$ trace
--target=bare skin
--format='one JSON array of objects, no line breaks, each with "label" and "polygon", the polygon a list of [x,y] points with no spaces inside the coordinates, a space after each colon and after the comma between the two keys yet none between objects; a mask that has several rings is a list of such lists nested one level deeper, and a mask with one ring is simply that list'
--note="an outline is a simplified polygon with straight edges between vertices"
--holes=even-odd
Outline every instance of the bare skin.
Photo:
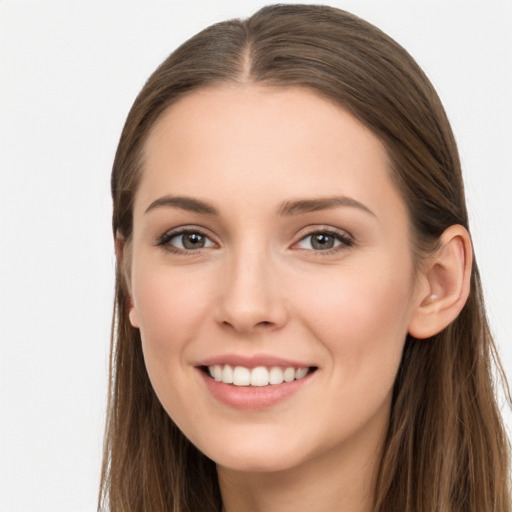
[{"label": "bare skin", "polygon": [[[426,338],[457,314],[442,302],[448,293],[459,298],[451,303],[463,304],[469,242],[462,228],[448,233],[442,259],[415,272],[410,242],[408,211],[390,177],[386,151],[378,139],[347,112],[306,90],[243,85],[209,88],[193,92],[168,109],[153,128],[146,145],[143,175],[135,200],[133,237],[130,243],[131,324],[140,329],[146,365],[152,384],[166,411],[192,443],[217,463],[225,512],[310,512],[369,512],[372,507],[375,474],[389,422],[391,393],[407,332]],[[237,386],[212,379],[215,364],[223,370],[234,361],[243,366],[292,366],[309,369],[307,376],[290,384]]]},{"label": "bare skin", "polygon": [[[223,512],[235,512],[241,510],[252,512],[307,512],[313,510],[321,512],[339,511],[344,512],[354,511],[367,512],[372,510],[375,473],[380,459],[380,448],[384,440],[374,436],[374,446],[359,446],[358,440],[352,438],[352,442],[329,454],[330,462],[324,457],[288,471],[276,472],[243,472],[233,471],[228,468],[217,467],[224,505]],[[375,425],[374,429],[382,432],[384,425]],[[360,443],[366,443],[367,436],[361,435]]]}]

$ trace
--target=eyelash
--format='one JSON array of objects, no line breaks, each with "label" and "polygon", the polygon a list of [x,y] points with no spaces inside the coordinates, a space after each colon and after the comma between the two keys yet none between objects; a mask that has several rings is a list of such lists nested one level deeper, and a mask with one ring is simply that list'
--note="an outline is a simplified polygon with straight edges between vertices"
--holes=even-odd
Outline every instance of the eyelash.
[{"label": "eyelash", "polygon": [[339,244],[329,249],[318,250],[310,249],[301,249],[310,252],[316,256],[326,256],[339,253],[348,249],[354,245],[354,240],[352,236],[345,232],[342,232],[331,229],[321,229],[321,228],[309,232],[300,238],[300,240],[293,245],[295,245],[307,239],[316,235],[326,235],[334,238],[334,240],[340,242]]},{"label": "eyelash", "polygon": [[205,238],[210,239],[203,231],[199,229],[189,228],[179,229],[176,231],[170,231],[163,234],[158,240],[156,245],[163,247],[166,251],[177,254],[197,254],[202,248],[196,249],[192,249],[178,248],[171,245],[170,241],[175,238],[189,234],[197,234]]},{"label": "eyelash", "polygon": [[[302,236],[295,245],[315,235],[325,235],[333,237],[337,241],[341,243],[333,248],[323,250],[305,249],[297,249],[307,251],[312,253],[316,256],[324,256],[340,252],[346,250],[354,245],[354,239],[348,233],[336,231],[332,229],[317,229]],[[197,249],[193,249],[177,248],[170,244],[172,239],[189,234],[197,234],[211,241],[208,235],[200,229],[186,228],[175,231],[170,231],[163,234],[158,240],[156,245],[162,247],[167,251],[176,254],[186,255],[189,254],[198,254],[204,247]]]}]

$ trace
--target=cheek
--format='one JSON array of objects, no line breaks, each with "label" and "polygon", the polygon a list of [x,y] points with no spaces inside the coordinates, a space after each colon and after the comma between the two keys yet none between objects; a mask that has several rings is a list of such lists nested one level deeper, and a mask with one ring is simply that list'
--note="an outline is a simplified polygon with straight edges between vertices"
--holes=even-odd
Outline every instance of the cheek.
[{"label": "cheek", "polygon": [[189,391],[186,384],[191,372],[189,363],[186,359],[187,347],[197,335],[200,326],[204,324],[204,316],[208,311],[208,300],[200,300],[208,295],[204,280],[195,279],[192,272],[178,272],[167,267],[159,267],[152,265],[144,268],[133,280],[134,304],[138,314],[144,360],[152,386],[160,401],[168,413],[183,431],[188,432],[193,424],[201,419],[201,412],[189,406]]},{"label": "cheek", "polygon": [[[365,331],[384,330],[393,326],[403,324],[408,316],[411,293],[411,286],[409,280],[403,278],[403,272],[389,272],[369,271],[368,268],[354,269],[349,268],[337,273],[335,271],[330,279],[313,282],[307,288],[310,293],[302,295],[307,310],[311,311],[311,316],[317,318],[317,324],[322,324],[326,329],[330,325],[339,335],[339,330],[356,335]],[[327,318],[332,319],[326,323]]]},{"label": "cheek", "polygon": [[[387,417],[392,388],[400,363],[407,332],[407,320],[410,310],[410,280],[377,270],[362,272],[352,271],[331,280],[328,288],[304,296],[302,318],[306,319],[308,329],[315,339],[320,340],[327,352],[326,373],[333,385],[332,398],[328,403],[318,402],[318,417],[326,416],[331,419],[332,427],[327,428],[330,433],[327,437],[334,443],[342,437],[351,435],[380,411],[383,419]],[[332,410],[332,403],[344,404],[336,410]],[[349,410],[350,420],[346,419]]]},{"label": "cheek", "polygon": [[169,268],[159,268],[154,266],[148,270],[136,275],[133,284],[134,304],[138,316],[144,351],[149,360],[152,356],[159,358],[167,354],[178,353],[188,341],[197,334],[198,328],[204,315],[208,311],[206,298],[208,291],[206,282],[191,272],[184,272],[174,271]]},{"label": "cheek", "polygon": [[309,291],[314,293],[304,294],[303,307],[303,318],[307,319],[308,327],[329,351],[334,370],[348,374],[363,380],[373,373],[384,373],[393,379],[398,366],[407,333],[412,282],[402,271],[393,272],[387,265],[380,268],[374,266],[347,269],[334,275],[328,281],[320,280],[325,284],[321,289],[312,282]]}]

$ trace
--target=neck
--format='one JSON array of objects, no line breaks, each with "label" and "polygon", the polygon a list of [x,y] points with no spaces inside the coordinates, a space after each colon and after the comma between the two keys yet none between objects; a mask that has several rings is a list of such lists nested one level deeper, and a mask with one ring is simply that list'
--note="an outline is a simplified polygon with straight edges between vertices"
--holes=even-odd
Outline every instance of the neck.
[{"label": "neck", "polygon": [[387,425],[374,425],[381,435],[375,436],[376,431],[363,433],[338,446],[295,467],[281,471],[261,472],[239,471],[219,466],[217,468],[223,503],[223,512],[301,512],[371,512],[373,508],[376,475],[381,458],[382,448],[387,427]]}]

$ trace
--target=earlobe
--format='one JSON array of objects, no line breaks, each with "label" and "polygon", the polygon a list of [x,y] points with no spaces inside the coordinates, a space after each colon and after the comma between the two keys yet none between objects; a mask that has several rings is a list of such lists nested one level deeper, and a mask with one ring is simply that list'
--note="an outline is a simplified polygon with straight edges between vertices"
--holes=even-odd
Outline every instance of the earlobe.
[{"label": "earlobe", "polygon": [[137,312],[134,305],[131,289],[130,270],[131,254],[129,244],[127,244],[125,238],[117,231],[115,238],[115,249],[117,265],[120,271],[120,276],[119,278],[124,280],[125,289],[126,289],[129,313],[128,313],[130,324],[137,329],[139,326],[139,322]]},{"label": "earlobe", "polygon": [[409,326],[409,334],[418,339],[428,338],[438,333],[450,324],[460,313],[469,295],[472,263],[472,249],[470,237],[466,229],[460,225],[453,225],[446,229],[440,237],[440,247],[436,252],[427,258],[422,273],[421,280],[423,284],[418,292],[417,303],[413,312]]},{"label": "earlobe", "polygon": [[130,301],[129,308],[129,316],[130,324],[135,328],[139,328],[139,324],[138,315],[134,305],[133,302],[132,298],[130,296],[129,303]]}]

